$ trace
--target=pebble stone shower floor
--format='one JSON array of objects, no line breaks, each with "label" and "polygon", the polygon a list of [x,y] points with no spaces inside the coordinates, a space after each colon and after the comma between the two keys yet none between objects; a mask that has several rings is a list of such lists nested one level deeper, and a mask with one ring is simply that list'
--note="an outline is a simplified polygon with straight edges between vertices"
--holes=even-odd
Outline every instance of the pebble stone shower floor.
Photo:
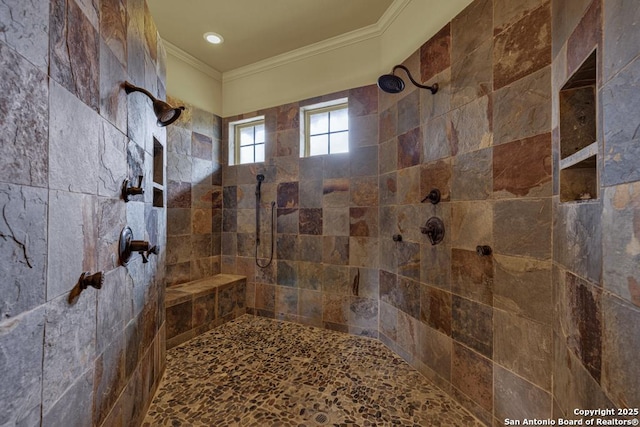
[{"label": "pebble stone shower floor", "polygon": [[378,341],[323,329],[248,315],[244,315],[168,351],[166,371],[144,421],[143,426],[366,426],[483,426],[474,417],[400,358]]}]

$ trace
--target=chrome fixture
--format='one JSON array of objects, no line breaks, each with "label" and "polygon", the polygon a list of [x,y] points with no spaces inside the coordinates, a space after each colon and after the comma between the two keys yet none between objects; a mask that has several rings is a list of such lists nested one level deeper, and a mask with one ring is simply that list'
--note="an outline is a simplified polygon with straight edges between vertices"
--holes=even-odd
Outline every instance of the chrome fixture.
[{"label": "chrome fixture", "polygon": [[385,92],[393,94],[398,93],[403,91],[405,87],[404,81],[399,77],[395,75],[395,71],[399,68],[405,71],[411,82],[417,87],[430,90],[433,95],[438,91],[438,84],[434,83],[432,86],[428,86],[420,84],[413,79],[408,68],[402,65],[394,66],[391,74],[387,74],[380,76],[377,82],[378,87]]},{"label": "chrome fixture", "polygon": [[123,85],[126,93],[129,94],[133,92],[141,92],[151,99],[153,106],[154,112],[157,118],[157,122],[158,126],[163,127],[172,123],[178,119],[181,113],[186,108],[182,106],[175,108],[163,101],[157,99],[148,91],[125,81]]}]

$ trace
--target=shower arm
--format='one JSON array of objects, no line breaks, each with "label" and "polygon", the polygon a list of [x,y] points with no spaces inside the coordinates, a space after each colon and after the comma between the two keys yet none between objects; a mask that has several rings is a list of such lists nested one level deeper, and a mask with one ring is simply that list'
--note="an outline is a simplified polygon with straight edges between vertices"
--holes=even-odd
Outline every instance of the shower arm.
[{"label": "shower arm", "polygon": [[430,86],[424,85],[423,85],[414,80],[408,68],[402,65],[395,65],[392,70],[392,74],[396,75],[395,74],[396,69],[400,68],[400,69],[404,70],[411,82],[416,86],[420,88],[427,89],[434,93],[437,91],[438,87],[437,82]]},{"label": "shower arm", "polygon": [[135,86],[129,82],[125,82],[124,85],[125,91],[128,95],[129,94],[133,92],[140,92],[144,94],[151,99],[152,102],[156,100],[155,96],[154,96],[147,90],[143,88]]}]

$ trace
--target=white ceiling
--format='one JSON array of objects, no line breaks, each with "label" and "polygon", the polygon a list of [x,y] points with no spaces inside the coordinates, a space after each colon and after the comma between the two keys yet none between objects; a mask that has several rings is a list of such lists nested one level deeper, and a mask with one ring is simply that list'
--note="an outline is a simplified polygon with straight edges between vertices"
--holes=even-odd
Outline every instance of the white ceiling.
[{"label": "white ceiling", "polygon": [[[393,0],[182,0],[149,0],[148,4],[161,37],[180,49],[220,72],[225,72],[371,25],[376,23],[393,2]],[[203,39],[204,32],[217,32],[225,38],[222,45],[211,45]]]}]

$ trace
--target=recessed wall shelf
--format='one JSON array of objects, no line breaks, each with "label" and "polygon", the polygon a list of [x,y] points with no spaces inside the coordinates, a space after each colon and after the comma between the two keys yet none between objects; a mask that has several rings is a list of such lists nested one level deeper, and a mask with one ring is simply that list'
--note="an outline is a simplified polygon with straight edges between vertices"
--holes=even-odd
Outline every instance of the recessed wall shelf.
[{"label": "recessed wall shelf", "polygon": [[155,137],[154,140],[153,165],[153,207],[164,207],[164,147]]},{"label": "recessed wall shelf", "polygon": [[565,169],[573,166],[580,163],[588,158],[596,156],[598,152],[598,142],[594,142],[575,153],[565,158],[560,160],[560,169]]},{"label": "recessed wall shelf", "polygon": [[568,80],[559,92],[560,136],[560,202],[579,201],[598,199],[598,175],[597,171],[599,144],[597,140],[597,54],[595,49]]}]

